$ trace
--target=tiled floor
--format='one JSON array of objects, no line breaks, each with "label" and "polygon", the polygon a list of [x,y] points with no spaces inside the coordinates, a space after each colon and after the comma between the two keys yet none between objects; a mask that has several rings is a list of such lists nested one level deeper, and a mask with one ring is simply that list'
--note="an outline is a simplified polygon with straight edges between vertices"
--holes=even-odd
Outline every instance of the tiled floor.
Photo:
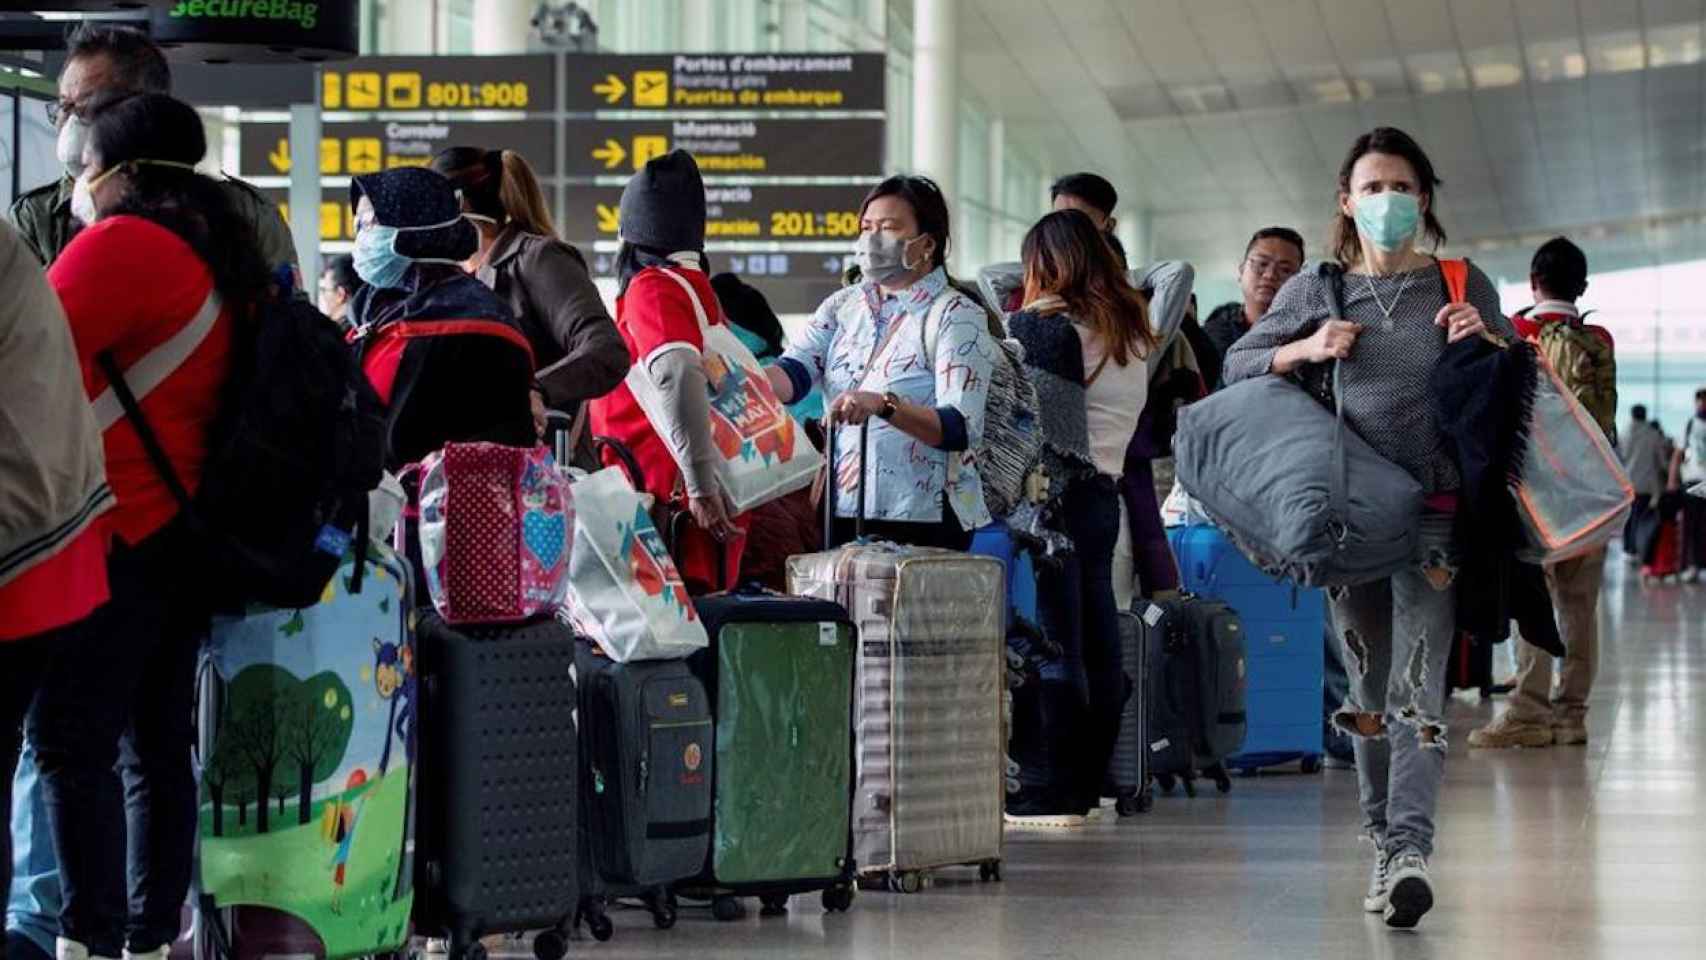
[{"label": "tiled floor", "polygon": [[617,912],[617,937],[609,943],[576,942],[571,954],[597,958],[902,957],[917,960],[960,958],[1293,958],[1706,958],[1706,796],[1697,785],[1706,762],[1706,586],[1643,589],[1619,567],[1610,571],[1602,613],[1607,633],[1586,747],[1488,754],[1466,750],[1465,733],[1490,716],[1493,706],[1456,700],[1451,706],[1452,742],[1434,873],[1439,904],[1415,933],[1394,933],[1358,909],[1370,860],[1356,840],[1355,776],[1347,772],[1238,779],[1230,796],[1162,797],[1151,814],[1125,821],[1110,817],[1077,834],[1010,834],[1005,883],[979,884],[973,871],[948,871],[930,890],[911,896],[865,892],[846,915],[825,916],[813,898],[801,900],[789,916],[718,924],[704,910],[684,909],[677,929],[659,933],[640,912]]}]

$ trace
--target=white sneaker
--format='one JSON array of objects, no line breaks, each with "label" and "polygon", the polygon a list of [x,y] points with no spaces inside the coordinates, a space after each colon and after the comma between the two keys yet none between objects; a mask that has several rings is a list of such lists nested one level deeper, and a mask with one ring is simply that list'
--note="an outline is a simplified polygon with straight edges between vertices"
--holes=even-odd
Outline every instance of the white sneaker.
[{"label": "white sneaker", "polygon": [[1680,581],[1685,584],[1694,584],[1700,579],[1700,570],[1697,568],[1688,568],[1681,573],[1680,577]]},{"label": "white sneaker", "polygon": [[1388,860],[1377,847],[1368,890],[1363,900],[1363,911],[1370,913],[1383,913],[1387,906],[1389,892],[1388,873]]},{"label": "white sneaker", "polygon": [[56,943],[56,960],[117,960],[117,958],[104,958],[92,954],[84,944],[63,938],[57,938]]},{"label": "white sneaker", "polygon": [[1417,852],[1407,851],[1391,859],[1387,866],[1388,880],[1388,896],[1384,912],[1386,925],[1396,929],[1412,929],[1433,906],[1434,898],[1426,859]]}]

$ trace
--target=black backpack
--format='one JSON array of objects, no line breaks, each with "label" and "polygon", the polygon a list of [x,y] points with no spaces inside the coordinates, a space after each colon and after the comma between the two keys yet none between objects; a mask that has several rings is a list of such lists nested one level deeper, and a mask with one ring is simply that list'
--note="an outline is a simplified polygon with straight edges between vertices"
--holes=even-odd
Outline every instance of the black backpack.
[{"label": "black backpack", "polygon": [[356,577],[361,577],[367,541],[368,494],[381,480],[384,449],[384,408],[335,324],[303,299],[268,299],[257,304],[251,318],[237,318],[229,379],[212,435],[199,489],[192,501],[110,353],[98,359],[147,453],[207,549],[207,575],[202,581],[216,610],[239,611],[250,602],[295,609],[317,604],[352,544],[357,548]]}]

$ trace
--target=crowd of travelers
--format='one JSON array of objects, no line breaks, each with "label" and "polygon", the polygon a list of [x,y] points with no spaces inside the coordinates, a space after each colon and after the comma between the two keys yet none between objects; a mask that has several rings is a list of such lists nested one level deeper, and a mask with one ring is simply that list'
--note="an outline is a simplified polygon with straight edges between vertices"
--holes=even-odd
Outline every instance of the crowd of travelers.
[{"label": "crowd of travelers", "polygon": [[[1557,343],[1571,387],[1611,434],[1616,408],[1611,339],[1575,306],[1587,287],[1587,259],[1566,239],[1551,241],[1533,259],[1534,308],[1512,322],[1487,276],[1471,264],[1464,297],[1450,296],[1434,254],[1447,238],[1438,174],[1421,145],[1385,127],[1359,137],[1330,181],[1338,195],[1327,258],[1344,269],[1338,303],[1292,227],[1258,229],[1236,269],[1243,297],[1197,321],[1189,266],[1164,263],[1133,273],[1115,236],[1115,188],[1093,173],[1060,180],[1051,211],[1023,237],[1021,290],[1012,303],[992,303],[950,274],[950,200],[926,177],[900,175],[874,186],[861,206],[855,275],[789,336],[757,291],[715,270],[706,248],[704,185],[692,157],[679,151],[649,161],[622,193],[615,316],[608,312],[581,253],[559,239],[536,178],[518,153],[469,147],[445,150],[430,165],[354,177],[356,232],[353,255],[332,258],[316,282],[317,306],[364,356],[396,352],[383,383],[385,464],[395,470],[454,440],[538,444],[548,410],[566,415],[576,461],[596,464],[592,435],[619,439],[639,462],[647,493],[683,503],[692,521],[675,552],[691,591],[714,591],[813,546],[812,495],[832,500],[838,540],[850,539],[860,509],[864,536],[962,551],[997,517],[986,494],[992,394],[1014,339],[1040,399],[1048,514],[1075,550],[1044,584],[1044,628],[1061,646],[1037,728],[1016,733],[1022,786],[1007,799],[1011,823],[1072,827],[1097,814],[1126,687],[1119,667],[1116,611],[1179,590],[1160,519],[1178,408],[1223,386],[1343,362],[1334,398],[1354,432],[1421,485],[1426,503],[1414,565],[1388,578],[1331,592],[1328,647],[1343,676],[1327,710],[1357,772],[1365,834],[1377,852],[1364,908],[1391,913],[1393,890],[1427,888],[1446,753],[1447,660],[1458,630],[1464,472],[1430,406],[1430,375],[1451,344],[1486,336]],[[7,393],[0,437],[0,763],[24,757],[0,799],[14,822],[0,872],[27,908],[7,915],[9,956],[160,958],[177,936],[191,872],[197,802],[190,757],[194,662],[212,612],[198,591],[203,532],[188,508],[263,304],[307,295],[285,224],[263,196],[239,180],[200,172],[208,148],[199,114],[172,96],[166,60],[143,36],[120,27],[86,26],[73,35],[53,114],[65,177],[20,198],[0,234],[0,389]],[[837,450],[827,488],[758,516],[735,512],[716,475],[696,302],[753,346],[778,397]],[[1597,654],[1597,601],[1604,554],[1552,565],[1544,572],[1566,651],[1556,693],[1550,652],[1521,640],[1511,710],[1468,738],[1476,748],[1580,743]],[[1672,496],[1706,479],[1706,390],[1679,442],[1669,441],[1637,406],[1618,441],[1638,497],[1626,549],[1653,563],[1648,518],[1681,515],[1676,576],[1692,581],[1706,560],[1706,501]],[[135,367],[171,344],[178,361],[136,398],[154,429],[141,432],[115,395],[111,372]],[[662,422],[643,411],[623,379],[644,363],[664,400]]]}]

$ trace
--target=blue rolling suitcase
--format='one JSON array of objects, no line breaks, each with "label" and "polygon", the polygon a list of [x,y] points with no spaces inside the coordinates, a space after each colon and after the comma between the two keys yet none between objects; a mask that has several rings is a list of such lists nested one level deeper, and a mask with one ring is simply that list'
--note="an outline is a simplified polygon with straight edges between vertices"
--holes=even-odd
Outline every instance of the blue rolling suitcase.
[{"label": "blue rolling suitcase", "polygon": [[1248,660],[1247,733],[1242,752],[1226,760],[1228,769],[1247,772],[1298,761],[1306,774],[1319,771],[1323,749],[1322,704],[1324,668],[1325,593],[1318,589],[1305,588],[1265,575],[1237,550],[1219,529],[1204,524],[1173,528],[1168,535],[1180,567],[1184,591],[1222,601],[1238,612],[1245,628]]}]

